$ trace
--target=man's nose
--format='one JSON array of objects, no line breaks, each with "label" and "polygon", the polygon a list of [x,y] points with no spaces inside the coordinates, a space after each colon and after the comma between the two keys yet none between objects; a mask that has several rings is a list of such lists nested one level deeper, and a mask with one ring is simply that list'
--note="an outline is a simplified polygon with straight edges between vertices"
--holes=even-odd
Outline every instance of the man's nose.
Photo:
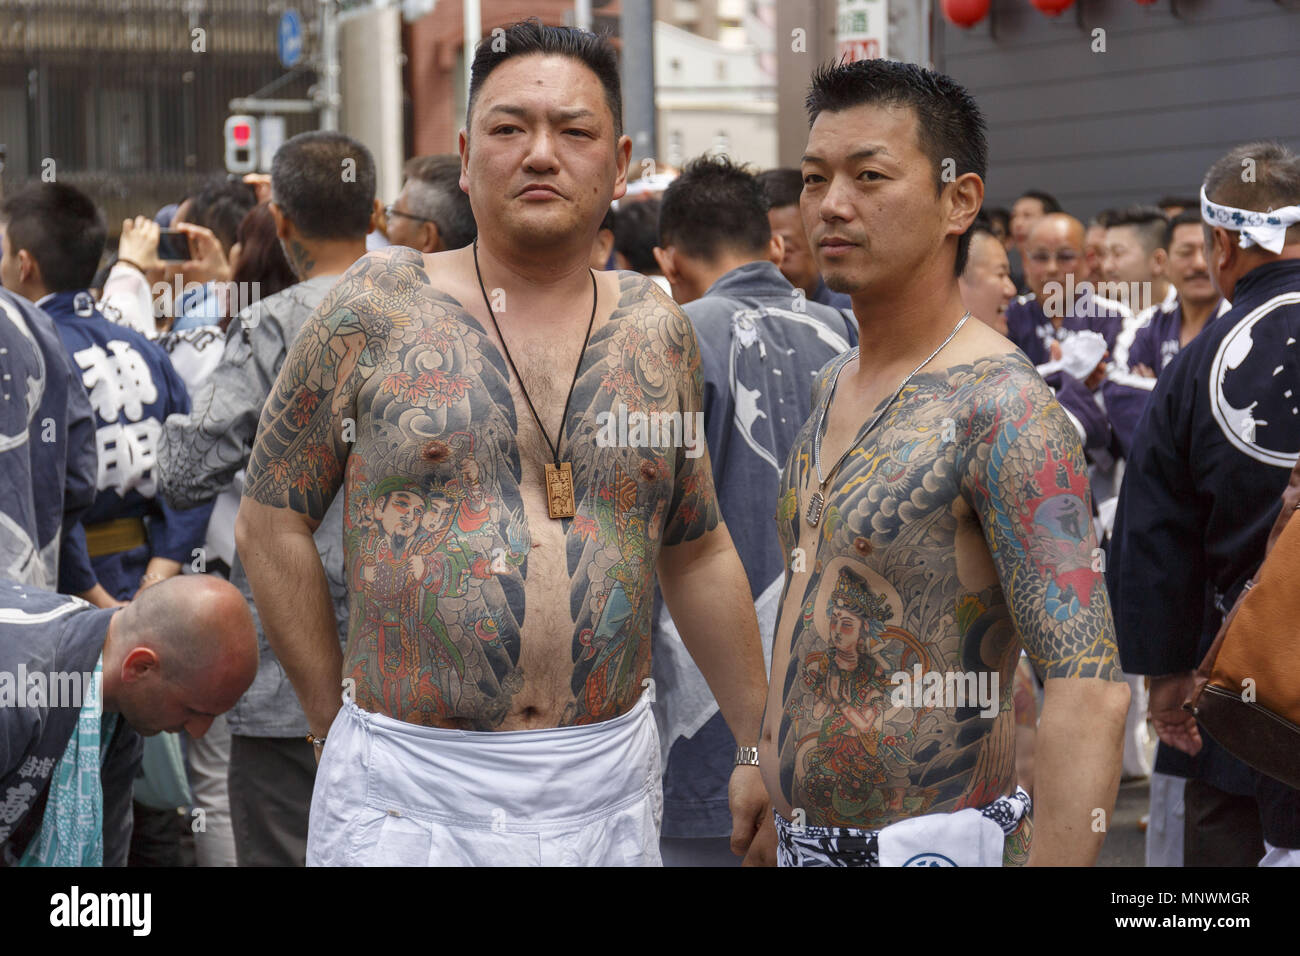
[{"label": "man's nose", "polygon": [[851,186],[845,178],[838,175],[833,175],[821,199],[819,206],[819,216],[824,221],[829,221],[837,219],[846,220],[853,218],[853,209],[851,201]]},{"label": "man's nose", "polygon": [[203,717],[198,717],[186,722],[184,726],[190,736],[197,739],[203,737],[210,727],[214,719],[211,715]]},{"label": "man's nose", "polygon": [[558,161],[554,150],[555,140],[554,136],[549,130],[541,129],[534,133],[529,142],[529,151],[525,161],[525,168],[532,172],[554,172],[558,170]]}]

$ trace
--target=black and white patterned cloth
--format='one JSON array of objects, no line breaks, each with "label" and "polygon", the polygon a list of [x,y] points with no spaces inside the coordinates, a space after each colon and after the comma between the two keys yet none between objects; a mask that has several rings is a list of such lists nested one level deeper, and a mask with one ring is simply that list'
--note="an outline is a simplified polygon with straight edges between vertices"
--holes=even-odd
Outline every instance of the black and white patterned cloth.
[{"label": "black and white patterned cloth", "polygon": [[[844,827],[800,826],[786,819],[774,810],[774,816],[778,839],[777,858],[779,867],[879,867],[879,829],[871,830]],[[981,815],[996,823],[1008,837],[1015,831],[1032,808],[1031,797],[1019,786],[1014,794],[1001,797],[981,810]]]}]

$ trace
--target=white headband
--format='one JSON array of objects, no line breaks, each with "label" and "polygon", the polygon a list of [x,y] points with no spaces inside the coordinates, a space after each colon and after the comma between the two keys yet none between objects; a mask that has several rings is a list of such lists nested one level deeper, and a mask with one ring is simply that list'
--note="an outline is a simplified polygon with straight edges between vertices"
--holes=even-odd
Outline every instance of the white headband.
[{"label": "white headband", "polygon": [[1257,245],[1275,254],[1280,254],[1285,243],[1285,233],[1288,227],[1300,222],[1300,204],[1266,212],[1239,209],[1215,203],[1208,198],[1204,186],[1200,189],[1201,213],[1204,223],[1240,232],[1239,244],[1242,249]]}]

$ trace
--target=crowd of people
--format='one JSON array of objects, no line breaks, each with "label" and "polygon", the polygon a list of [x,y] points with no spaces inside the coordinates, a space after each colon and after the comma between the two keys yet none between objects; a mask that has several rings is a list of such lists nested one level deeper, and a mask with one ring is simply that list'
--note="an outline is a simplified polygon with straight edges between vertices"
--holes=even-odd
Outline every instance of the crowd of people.
[{"label": "crowd of people", "polygon": [[[1222,619],[1259,565],[1300,440],[1293,390],[1300,387],[1300,158],[1273,142],[1242,144],[1208,168],[1200,195],[1105,211],[1085,223],[1033,188],[1006,210],[984,205],[985,123],[972,97],[953,80],[910,64],[871,60],[821,68],[810,78],[809,139],[801,167],[762,170],[714,153],[630,185],[614,50],[590,34],[526,22],[476,53],[460,154],[411,159],[398,197],[383,204],[370,151],[342,132],[304,132],[277,150],[269,176],[216,177],[172,206],[123,221],[114,252],[95,202],[71,184],[33,183],[2,201],[0,475],[0,857],[6,865],[582,864],[587,865],[1087,865],[1096,861],[1121,779],[1149,778],[1148,866],[1300,864],[1300,794],[1219,746],[1181,706]],[[63,673],[96,675],[75,701],[53,694]],[[4,674],[50,675],[37,701],[21,680],[5,702]]]}]

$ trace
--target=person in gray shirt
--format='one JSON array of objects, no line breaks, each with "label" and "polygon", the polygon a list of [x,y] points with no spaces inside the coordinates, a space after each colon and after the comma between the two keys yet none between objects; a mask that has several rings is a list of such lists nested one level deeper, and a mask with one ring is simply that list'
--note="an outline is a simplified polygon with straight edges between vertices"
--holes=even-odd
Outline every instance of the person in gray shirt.
[{"label": "person in gray shirt", "polygon": [[[704,426],[720,508],[747,573],[769,666],[775,615],[784,575],[784,563],[774,518],[780,474],[796,435],[810,414],[812,379],[824,365],[850,348],[857,332],[845,312],[811,301],[779,271],[784,241],[769,227],[767,197],[754,174],[724,158],[701,158],[689,163],[663,195],[655,256],[697,334],[704,382]],[[738,747],[700,673],[690,659],[667,614],[658,609],[654,627],[653,673],[656,691],[655,707],[665,753],[664,812],[661,852],[665,865],[737,865],[741,860],[731,852],[727,789]]]},{"label": "person in gray shirt", "polygon": [[[281,244],[301,282],[253,304],[232,320],[222,360],[194,395],[192,414],[168,417],[158,453],[157,472],[163,496],[176,507],[190,507],[237,488],[253,444],[261,412],[294,338],[343,272],[365,253],[365,236],[378,225],[381,210],[375,198],[376,180],[374,160],[365,145],[335,132],[311,132],[291,138],[275,153],[271,172],[272,207]],[[261,664],[252,686],[228,715],[231,737],[229,791],[238,865],[305,865],[308,811],[317,767],[306,719],[291,684],[267,641],[254,605]],[[341,644],[346,637],[347,607],[342,544],[342,501],[339,497],[313,535],[327,574]],[[253,593],[237,554],[230,578],[253,606]],[[356,178],[339,176],[350,165]]]}]

